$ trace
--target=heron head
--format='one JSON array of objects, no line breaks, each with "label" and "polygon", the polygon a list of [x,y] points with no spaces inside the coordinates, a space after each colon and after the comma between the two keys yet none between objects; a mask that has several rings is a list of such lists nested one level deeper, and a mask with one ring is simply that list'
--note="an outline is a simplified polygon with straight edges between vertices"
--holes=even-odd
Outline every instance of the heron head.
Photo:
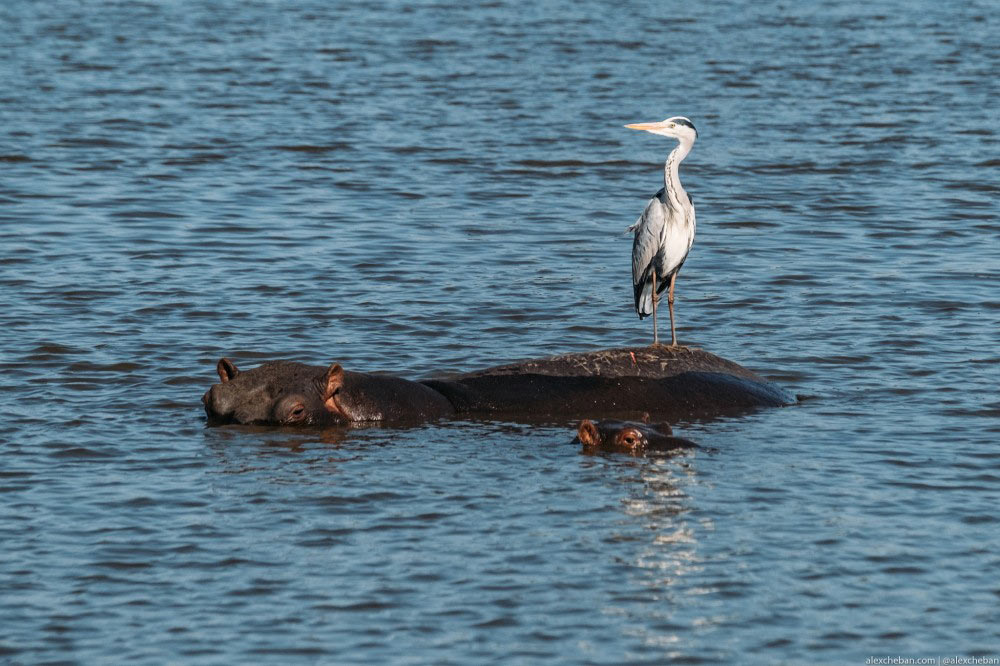
[{"label": "heron head", "polygon": [[647,131],[655,134],[693,142],[697,138],[698,134],[696,129],[692,122],[687,118],[682,116],[675,116],[659,122],[639,123],[625,125],[626,128]]}]

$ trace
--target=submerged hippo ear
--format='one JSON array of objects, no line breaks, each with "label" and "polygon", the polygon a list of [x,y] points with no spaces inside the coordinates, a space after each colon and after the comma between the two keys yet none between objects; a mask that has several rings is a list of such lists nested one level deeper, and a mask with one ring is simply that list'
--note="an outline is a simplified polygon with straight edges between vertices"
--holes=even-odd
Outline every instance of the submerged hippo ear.
[{"label": "submerged hippo ear", "polygon": [[580,424],[578,428],[578,440],[585,446],[591,447],[599,445],[599,435],[596,426],[589,420],[585,419]]},{"label": "submerged hippo ear", "polygon": [[235,365],[228,358],[221,358],[217,364],[216,369],[222,383],[226,383],[238,375],[239,371]]},{"label": "submerged hippo ear", "polygon": [[655,429],[661,433],[668,436],[672,435],[672,429],[671,425],[667,422],[661,422],[654,425]]}]

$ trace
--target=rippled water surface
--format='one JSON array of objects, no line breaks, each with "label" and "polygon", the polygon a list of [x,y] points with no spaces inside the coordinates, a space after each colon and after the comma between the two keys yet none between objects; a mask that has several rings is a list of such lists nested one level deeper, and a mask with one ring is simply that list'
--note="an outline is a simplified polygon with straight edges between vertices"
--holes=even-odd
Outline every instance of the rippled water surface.
[{"label": "rippled water surface", "polygon": [[[863,663],[868,656],[1000,655],[1000,290],[999,24],[993,1],[608,3],[112,2],[11,0],[0,9],[0,660],[12,663],[502,663],[552,660],[574,663]],[[621,125],[688,115],[701,135],[681,174],[698,207],[698,238],[678,283],[679,337],[757,370],[807,399],[793,407],[675,426],[705,449],[666,460],[582,455],[572,442],[574,423],[441,422],[414,428],[316,432],[206,426],[199,399],[223,354],[246,368],[272,357],[418,376],[558,353],[644,343],[652,331],[631,310],[629,226],[658,186],[669,141]]]}]

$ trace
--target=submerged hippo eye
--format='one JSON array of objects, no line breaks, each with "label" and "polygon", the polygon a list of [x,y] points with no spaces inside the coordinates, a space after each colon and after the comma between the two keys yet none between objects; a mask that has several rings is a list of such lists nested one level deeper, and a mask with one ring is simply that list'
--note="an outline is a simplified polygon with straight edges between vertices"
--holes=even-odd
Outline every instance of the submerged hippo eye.
[{"label": "submerged hippo eye", "polygon": [[294,405],[288,414],[287,421],[291,422],[298,421],[302,420],[305,416],[306,412],[304,405],[300,403]]}]

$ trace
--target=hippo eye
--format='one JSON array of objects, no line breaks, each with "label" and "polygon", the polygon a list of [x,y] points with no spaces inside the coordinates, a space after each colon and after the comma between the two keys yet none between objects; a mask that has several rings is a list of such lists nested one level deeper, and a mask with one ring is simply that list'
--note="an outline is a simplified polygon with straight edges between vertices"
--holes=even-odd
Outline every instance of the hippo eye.
[{"label": "hippo eye", "polygon": [[629,447],[635,447],[641,442],[641,436],[634,430],[627,430],[622,433],[620,441],[625,445]]},{"label": "hippo eye", "polygon": [[305,407],[300,403],[294,406],[289,413],[287,420],[291,422],[292,421],[297,421],[302,420],[305,416]]}]

